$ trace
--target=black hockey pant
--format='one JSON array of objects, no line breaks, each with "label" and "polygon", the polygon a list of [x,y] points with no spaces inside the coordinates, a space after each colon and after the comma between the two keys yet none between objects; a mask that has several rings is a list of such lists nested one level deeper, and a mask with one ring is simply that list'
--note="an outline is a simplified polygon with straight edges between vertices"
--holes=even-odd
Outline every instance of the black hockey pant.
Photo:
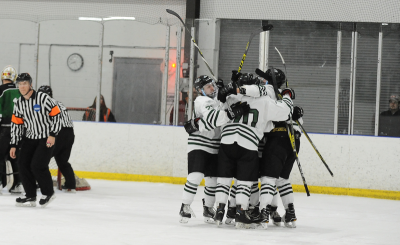
[{"label": "black hockey pant", "polygon": [[[10,136],[11,128],[9,127],[1,127],[0,130],[0,169],[1,175],[0,184],[3,184],[3,188],[7,183],[7,181],[5,173],[6,171],[6,165],[5,161],[8,160],[11,162],[12,169],[14,173],[19,171],[18,170],[18,166],[16,160],[11,158],[9,152],[10,152],[10,148],[9,144],[11,140],[11,134]],[[14,179],[14,182],[12,188],[16,185],[20,183],[20,181],[19,174],[15,174],[13,175]]]},{"label": "black hockey pant", "polygon": [[57,137],[54,150],[53,155],[59,168],[65,179],[64,187],[68,189],[76,189],[76,182],[74,172],[71,165],[68,161],[70,156],[75,137],[74,134],[73,128],[63,127],[59,133]]},{"label": "black hockey pant", "polygon": [[22,143],[21,148],[20,154],[17,162],[18,162],[20,177],[27,197],[36,197],[36,180],[40,188],[43,195],[49,196],[54,193],[53,187],[53,183],[51,175],[49,169],[49,164],[54,148],[54,146],[50,148],[46,147],[47,138],[41,139],[32,139],[24,138]]}]

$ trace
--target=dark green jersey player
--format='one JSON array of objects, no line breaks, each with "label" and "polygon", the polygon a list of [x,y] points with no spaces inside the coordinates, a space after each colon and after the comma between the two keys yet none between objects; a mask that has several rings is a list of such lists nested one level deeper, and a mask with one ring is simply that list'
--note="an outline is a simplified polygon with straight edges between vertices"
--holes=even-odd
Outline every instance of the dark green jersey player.
[{"label": "dark green jersey player", "polygon": [[[10,149],[9,145],[11,140],[10,130],[11,132],[11,120],[13,113],[14,106],[14,102],[21,96],[18,89],[14,83],[17,77],[17,73],[15,69],[11,66],[6,66],[3,70],[1,75],[2,85],[0,85],[0,171],[1,175],[0,184],[0,195],[3,187],[7,186],[11,193],[22,193],[22,186],[20,183],[19,174],[6,175],[6,173],[14,172],[18,172],[18,168],[15,159],[8,158]],[[10,162],[5,163],[7,158]]]}]

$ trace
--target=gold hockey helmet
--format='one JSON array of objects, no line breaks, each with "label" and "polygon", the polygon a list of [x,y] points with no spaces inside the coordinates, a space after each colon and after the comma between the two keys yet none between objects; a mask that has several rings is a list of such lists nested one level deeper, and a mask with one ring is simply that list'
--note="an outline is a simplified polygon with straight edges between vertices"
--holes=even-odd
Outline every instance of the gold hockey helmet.
[{"label": "gold hockey helmet", "polygon": [[17,72],[13,67],[9,65],[10,66],[6,66],[3,70],[1,75],[1,79],[2,81],[5,80],[9,80],[13,82],[15,82],[17,77]]}]

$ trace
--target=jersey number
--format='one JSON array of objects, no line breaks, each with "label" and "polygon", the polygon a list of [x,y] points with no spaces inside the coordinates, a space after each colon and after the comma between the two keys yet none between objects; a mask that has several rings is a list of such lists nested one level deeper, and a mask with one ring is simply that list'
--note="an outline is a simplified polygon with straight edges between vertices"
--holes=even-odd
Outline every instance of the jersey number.
[{"label": "jersey number", "polygon": [[253,121],[251,123],[251,127],[255,127],[257,122],[258,122],[259,113],[257,109],[250,109],[248,113],[244,114],[240,117],[235,118],[234,122],[237,123],[239,122],[242,117],[243,117],[242,123],[248,125],[248,122],[249,114],[252,114],[253,116]]}]

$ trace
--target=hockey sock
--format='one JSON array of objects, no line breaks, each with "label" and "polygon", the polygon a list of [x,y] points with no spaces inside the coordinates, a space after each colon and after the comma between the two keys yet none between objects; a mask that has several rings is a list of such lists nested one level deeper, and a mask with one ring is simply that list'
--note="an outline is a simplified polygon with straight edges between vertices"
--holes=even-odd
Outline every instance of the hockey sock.
[{"label": "hockey sock", "polygon": [[236,199],[237,185],[237,181],[234,177],[234,182],[232,186],[231,185],[230,194],[229,203],[229,207],[236,207]]},{"label": "hockey sock", "polygon": [[184,190],[182,196],[182,203],[185,204],[191,205],[191,204],[193,201],[195,194],[196,196],[197,189],[200,183],[204,176],[204,174],[199,172],[193,172],[188,175],[186,185],[185,183]]},{"label": "hockey sock", "polygon": [[276,187],[275,182],[276,184],[276,178],[263,176],[260,180],[261,180],[260,200],[260,210],[261,210],[267,207],[266,206],[272,202],[273,196],[275,192]]},{"label": "hockey sock", "polygon": [[278,206],[278,203],[279,195],[277,191],[277,189],[275,189],[275,191],[273,195],[273,200],[272,198],[271,206],[276,207]]},{"label": "hockey sock", "polygon": [[236,203],[237,205],[241,205],[241,208],[244,210],[248,210],[249,200],[250,195],[251,193],[251,189],[253,182],[251,181],[244,181],[238,180],[238,185],[236,197]]},{"label": "hockey sock", "polygon": [[251,189],[250,203],[252,206],[256,206],[258,204],[259,200],[259,193],[258,180],[257,182],[253,182]]},{"label": "hockey sock", "polygon": [[279,190],[279,193],[281,197],[282,201],[283,204],[285,209],[288,209],[288,204],[293,203],[294,203],[294,197],[292,187],[290,182],[288,179],[280,178],[277,181],[277,186]]},{"label": "hockey sock", "polygon": [[215,202],[215,195],[217,183],[217,177],[205,177],[205,187],[204,192],[205,206],[208,207],[213,207]]},{"label": "hockey sock", "polygon": [[232,180],[232,178],[223,178],[219,177],[217,180],[216,197],[216,202],[218,207],[218,204],[223,204],[225,205],[228,199],[229,191]]}]

